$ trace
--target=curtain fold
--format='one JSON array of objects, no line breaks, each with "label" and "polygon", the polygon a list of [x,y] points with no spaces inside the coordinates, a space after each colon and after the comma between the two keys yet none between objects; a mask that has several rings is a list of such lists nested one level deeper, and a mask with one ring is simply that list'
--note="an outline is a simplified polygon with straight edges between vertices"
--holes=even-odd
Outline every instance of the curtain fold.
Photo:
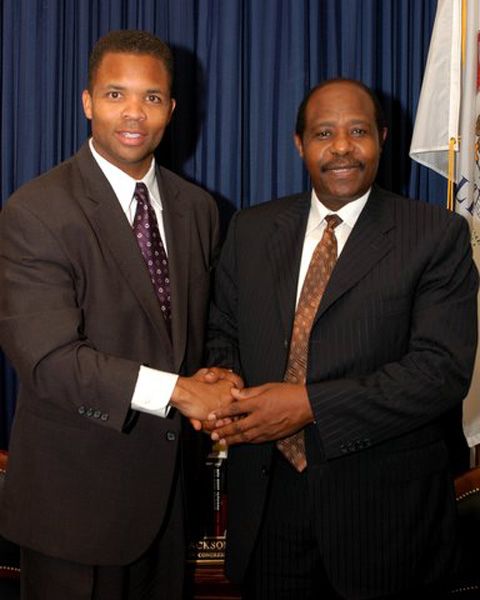
[{"label": "curtain fold", "polygon": [[[88,125],[83,115],[80,97],[87,80],[87,59],[94,40],[111,29],[138,28],[154,32],[173,46],[176,62],[176,113],[159,153],[160,161],[211,191],[218,200],[224,226],[234,210],[308,188],[308,178],[292,142],[296,109],[307,90],[324,78],[338,76],[358,78],[378,91],[385,107],[391,130],[381,165],[380,181],[391,189],[431,202],[444,204],[446,189],[442,178],[409,160],[408,150],[437,1],[433,0],[229,0],[3,0],[1,11],[0,83],[1,97],[0,139],[2,151],[0,161],[1,205],[23,183],[73,154],[88,136]],[[2,356],[0,363],[1,418],[0,446],[6,447],[14,406],[14,374]]]}]

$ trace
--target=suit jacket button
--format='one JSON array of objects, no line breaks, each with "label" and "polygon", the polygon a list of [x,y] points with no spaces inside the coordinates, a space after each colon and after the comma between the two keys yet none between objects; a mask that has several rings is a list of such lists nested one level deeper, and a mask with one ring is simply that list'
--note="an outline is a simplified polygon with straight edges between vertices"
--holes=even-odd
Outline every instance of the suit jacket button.
[{"label": "suit jacket button", "polygon": [[171,431],[167,431],[166,433],[166,437],[167,441],[171,442],[176,440],[176,436],[175,432]]},{"label": "suit jacket button", "polygon": [[94,412],[93,408],[89,408],[86,410],[86,414],[88,417],[92,417]]},{"label": "suit jacket button", "polygon": [[100,419],[105,422],[109,419],[109,415],[107,413],[103,413],[102,415],[101,413]]},{"label": "suit jacket button", "polygon": [[96,409],[93,414],[93,416],[95,419],[99,419],[100,418],[102,414],[100,410]]},{"label": "suit jacket button", "polygon": [[261,471],[262,476],[267,477],[269,474],[269,468],[262,464]]},{"label": "suit jacket button", "polygon": [[83,415],[85,414],[86,410],[85,405],[84,407],[83,405],[78,408],[78,414]]}]

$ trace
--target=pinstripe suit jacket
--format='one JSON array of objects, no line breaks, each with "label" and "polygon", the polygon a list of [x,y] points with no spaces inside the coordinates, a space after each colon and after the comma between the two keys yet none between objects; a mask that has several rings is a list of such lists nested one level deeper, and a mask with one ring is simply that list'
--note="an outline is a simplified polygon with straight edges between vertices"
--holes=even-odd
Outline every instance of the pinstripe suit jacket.
[{"label": "pinstripe suit jacket", "polygon": [[[477,273],[472,260],[466,220],[443,209],[405,198],[374,188],[338,260],[318,310],[310,338],[307,387],[316,422],[306,429],[308,469],[318,498],[317,537],[328,575],[337,591],[347,598],[366,598],[398,591],[404,586],[433,582],[445,572],[451,560],[455,531],[454,498],[445,437],[448,429],[461,426],[460,407],[469,385],[476,344],[476,309]],[[243,375],[248,386],[283,380],[294,314],[298,274],[310,200],[309,194],[280,199],[238,213],[232,222],[217,271],[209,338],[209,362],[232,366]],[[234,581],[242,580],[261,520],[273,443],[242,445],[230,449],[228,464],[229,502],[227,573]]]},{"label": "pinstripe suit jacket", "polygon": [[51,556],[82,563],[102,565],[130,563],[147,549],[162,524],[177,463],[180,415],[171,413],[167,419],[129,411],[140,363],[166,371],[188,373],[202,366],[210,280],[210,267],[217,237],[217,211],[213,199],[205,192],[160,166],[156,172],[162,199],[172,287],[172,337],[171,341],[147,271],[129,224],[109,184],[85,144],[76,156],[19,189],[10,199],[0,218],[0,343],[19,375],[20,387],[10,445],[9,467],[0,515],[0,533],[19,544]]}]

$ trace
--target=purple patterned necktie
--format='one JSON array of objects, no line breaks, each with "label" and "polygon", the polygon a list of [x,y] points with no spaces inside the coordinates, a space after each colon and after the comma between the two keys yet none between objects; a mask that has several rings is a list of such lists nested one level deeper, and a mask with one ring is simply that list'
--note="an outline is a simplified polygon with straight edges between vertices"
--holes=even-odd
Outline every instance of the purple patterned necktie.
[{"label": "purple patterned necktie", "polygon": [[[294,321],[287,366],[283,381],[298,384],[305,384],[307,367],[309,339],[316,313],[337,259],[337,243],[334,230],[342,221],[338,215],[327,215],[325,219],[327,224],[322,237],[315,249],[307,271],[296,310]],[[276,446],[297,471],[302,472],[307,466],[305,450],[304,429],[301,430],[287,437],[276,442]]]},{"label": "purple patterned necktie", "polygon": [[164,318],[170,329],[171,309],[171,298],[168,260],[160,234],[154,209],[150,203],[148,189],[144,183],[137,183],[135,189],[134,196],[137,201],[137,206],[133,226],[135,237],[148,269],[153,286]]}]

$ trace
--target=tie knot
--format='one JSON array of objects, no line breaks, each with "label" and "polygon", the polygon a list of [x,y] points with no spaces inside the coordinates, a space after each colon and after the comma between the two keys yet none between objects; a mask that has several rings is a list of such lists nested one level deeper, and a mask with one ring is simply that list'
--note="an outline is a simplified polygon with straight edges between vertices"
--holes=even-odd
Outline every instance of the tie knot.
[{"label": "tie knot", "polygon": [[338,215],[334,214],[330,214],[325,217],[325,219],[327,223],[327,228],[331,230],[335,229],[342,221],[342,220]]},{"label": "tie knot", "polygon": [[141,182],[137,182],[135,187],[134,196],[137,200],[137,201],[145,204],[149,204],[149,197],[148,190],[147,186],[143,183]]}]

